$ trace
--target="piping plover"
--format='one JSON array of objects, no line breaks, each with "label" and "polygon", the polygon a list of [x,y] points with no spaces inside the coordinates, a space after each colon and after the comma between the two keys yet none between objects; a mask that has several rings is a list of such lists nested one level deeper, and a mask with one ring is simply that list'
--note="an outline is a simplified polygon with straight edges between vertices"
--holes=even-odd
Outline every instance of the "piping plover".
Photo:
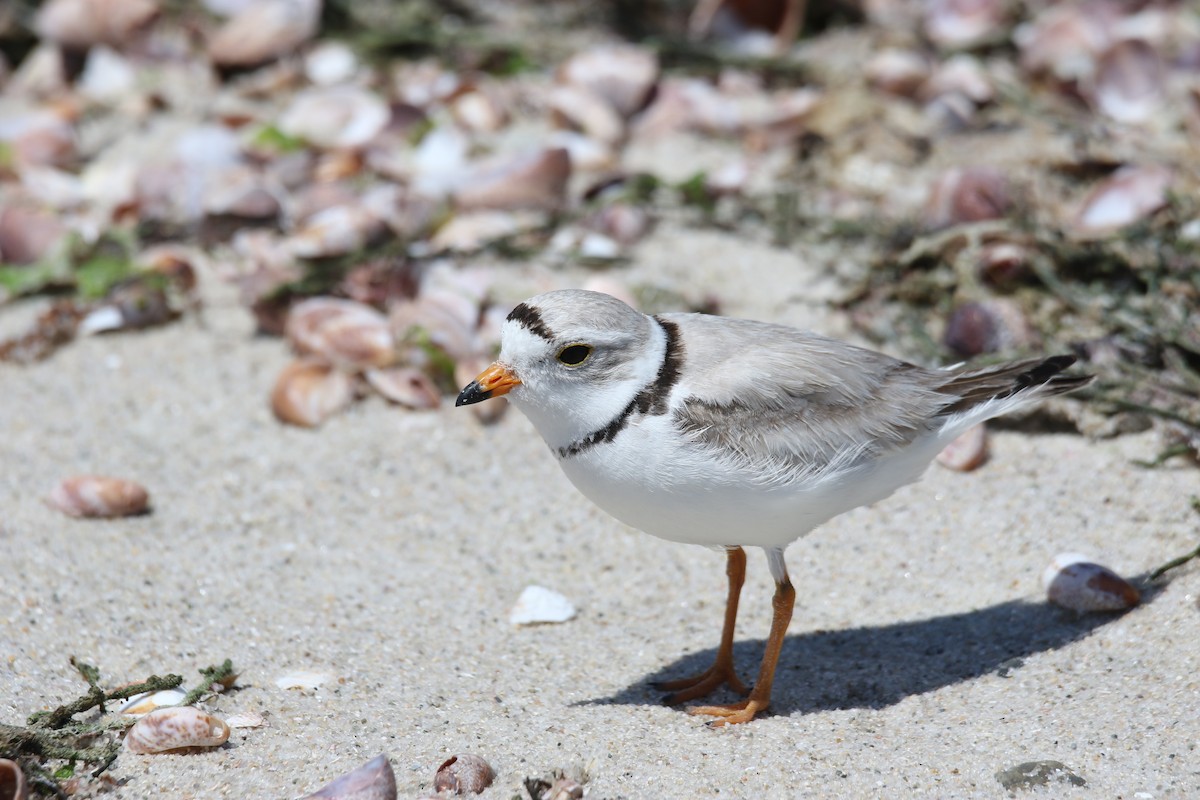
[{"label": "piping plover", "polygon": [[[883,498],[918,478],[946,443],[979,422],[1087,384],[1092,377],[1059,374],[1075,361],[1071,355],[1021,361],[979,369],[926,369],[866,349],[780,325],[695,314],[672,313],[648,316],[603,293],[567,290],[538,295],[514,307],[502,328],[500,358],[461,391],[456,406],[505,395],[531,420],[574,485],[602,509],[632,527],[669,540],[723,548],[727,555],[728,595],[721,639],[714,664],[700,675],[664,684],[668,704],[694,700],[725,684],[749,698],[733,705],[691,707],[692,713],[714,716],[713,725],[748,721],[768,706],[775,668],[796,597],[783,559],[786,546],[836,515]],[[757,681],[749,692],[734,673],[732,649],[738,602],[745,572],[744,546],[763,547],[776,587],[771,628]]]}]

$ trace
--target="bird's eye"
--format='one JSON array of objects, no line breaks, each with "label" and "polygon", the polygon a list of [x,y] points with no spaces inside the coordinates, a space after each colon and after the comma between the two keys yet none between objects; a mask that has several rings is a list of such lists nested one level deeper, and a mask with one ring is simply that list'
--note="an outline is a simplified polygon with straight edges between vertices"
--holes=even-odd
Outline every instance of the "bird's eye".
[{"label": "bird's eye", "polygon": [[573,344],[565,347],[559,351],[556,357],[558,361],[568,366],[579,366],[591,355],[592,349],[590,346],[583,344]]}]

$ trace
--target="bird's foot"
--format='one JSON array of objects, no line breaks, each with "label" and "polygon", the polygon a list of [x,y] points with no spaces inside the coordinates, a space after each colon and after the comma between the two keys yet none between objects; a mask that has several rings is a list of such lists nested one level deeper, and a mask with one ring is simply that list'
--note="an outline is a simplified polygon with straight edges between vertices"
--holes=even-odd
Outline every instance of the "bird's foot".
[{"label": "bird's foot", "polygon": [[708,695],[721,686],[726,685],[739,694],[745,695],[749,691],[737,676],[731,663],[727,664],[717,662],[698,675],[672,681],[658,682],[654,684],[655,688],[671,692],[662,699],[666,705],[675,705]]},{"label": "bird's foot", "polygon": [[757,713],[765,710],[768,704],[751,698],[746,700],[726,705],[701,706],[689,707],[686,712],[691,715],[702,715],[718,717],[707,723],[709,727],[721,727],[727,725],[739,724],[751,721]]}]

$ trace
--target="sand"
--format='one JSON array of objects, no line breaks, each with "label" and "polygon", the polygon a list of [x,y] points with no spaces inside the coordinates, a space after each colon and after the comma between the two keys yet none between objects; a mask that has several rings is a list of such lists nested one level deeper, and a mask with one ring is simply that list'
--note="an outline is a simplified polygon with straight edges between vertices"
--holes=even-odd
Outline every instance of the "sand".
[{"label": "sand", "polygon": [[[658,541],[609,519],[575,492],[525,418],[514,412],[485,429],[463,408],[407,413],[372,398],[314,431],[284,427],[270,415],[267,392],[289,355],[281,341],[261,338],[231,290],[205,274],[206,313],[159,330],[82,340],[34,367],[0,366],[0,721],[12,723],[83,693],[70,656],[98,665],[111,684],[176,671],[194,683],[198,669],[230,657],[240,670],[239,688],[207,703],[216,714],[259,711],[267,726],[240,730],[220,749],[185,755],[122,755],[112,769],[117,797],[288,798],[300,796],[382,752],[394,765],[400,798],[431,793],[435,768],[451,754],[478,753],[500,773],[487,798],[520,796],[524,779],[563,769],[588,776],[589,797],[1005,797],[997,771],[1031,760],[1060,760],[1088,783],[1020,791],[1035,797],[1159,798],[1200,796],[1200,650],[1196,644],[1200,568],[1189,566],[1129,614],[1078,616],[1045,604],[1039,573],[1057,552],[1079,551],[1134,577],[1195,546],[1197,472],[1182,466],[1145,471],[1130,460],[1152,457],[1160,443],[1153,433],[1097,442],[1073,435],[995,434],[991,462],[969,475],[934,467],[922,482],[829,523],[786,553],[800,597],[776,678],[773,711],[748,725],[718,730],[661,703],[650,682],[700,670],[714,655],[724,595],[723,557],[713,551]],[[824,303],[829,286],[793,255],[726,235],[666,227],[639,248],[625,275],[721,293],[728,313],[846,332]],[[74,520],[46,506],[42,499],[60,478],[85,471],[125,476],[150,488],[153,514],[115,521]],[[756,673],[769,621],[771,585],[762,556],[754,551],[738,629],[737,666],[748,680]],[[563,592],[580,611],[567,623],[517,629],[506,618],[519,593],[531,582]],[[317,691],[281,690],[275,679],[300,669],[328,676]],[[546,277],[514,273],[510,301]]]}]

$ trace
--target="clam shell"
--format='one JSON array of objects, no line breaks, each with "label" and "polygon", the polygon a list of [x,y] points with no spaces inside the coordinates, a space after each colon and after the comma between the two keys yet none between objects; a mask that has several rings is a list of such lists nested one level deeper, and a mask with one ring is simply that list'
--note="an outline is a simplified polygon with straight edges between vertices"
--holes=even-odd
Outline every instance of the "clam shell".
[{"label": "clam shell", "polygon": [[355,368],[387,366],[395,361],[396,355],[395,343],[387,317],[371,307],[354,301],[325,297],[318,297],[298,303],[290,312],[285,327],[286,336],[301,355],[316,355],[333,362]]},{"label": "clam shell", "polygon": [[525,588],[510,613],[509,620],[513,625],[524,625],[565,622],[573,618],[577,612],[575,606],[563,595],[547,588],[531,584]]},{"label": "clam shell", "polygon": [[524,209],[557,210],[565,204],[567,183],[571,173],[571,160],[565,148],[553,148],[535,152],[497,165],[482,167],[466,177],[452,195],[457,207],[465,209],[484,209],[515,210]]},{"label": "clam shell", "polygon": [[277,379],[271,394],[272,409],[278,419],[286,423],[304,427],[316,427],[351,403],[354,395],[353,381],[349,375],[324,362],[311,359],[301,359],[287,366]]},{"label": "clam shell", "polygon": [[388,106],[382,99],[364,89],[347,85],[320,87],[302,91],[297,94],[278,122],[279,129],[288,135],[301,138],[317,146],[327,148],[353,148],[363,146],[383,130],[390,117]]},{"label": "clam shell", "polygon": [[1092,562],[1087,556],[1076,553],[1064,553],[1056,556],[1043,572],[1043,582],[1049,601],[1062,607],[1079,612],[1125,610],[1140,603],[1140,594],[1132,584],[1108,568]]},{"label": "clam shell", "polygon": [[625,134],[625,125],[620,115],[601,97],[586,89],[575,86],[564,85],[555,87],[548,94],[548,104],[558,125],[580,130],[590,137],[606,143],[616,143],[622,140]]},{"label": "clam shell", "polygon": [[322,4],[321,0],[259,0],[248,4],[220,28],[208,43],[208,52],[214,63],[223,66],[254,66],[291,52],[313,36],[317,29]]},{"label": "clam shell", "polygon": [[1158,116],[1167,100],[1167,69],[1157,49],[1145,41],[1131,39],[1117,42],[1100,57],[1088,92],[1092,105],[1102,113],[1115,120],[1128,123],[1144,123]]},{"label": "clam shell", "polygon": [[113,518],[140,514],[148,511],[149,497],[147,490],[139,484],[124,479],[92,475],[82,475],[65,479],[51,491],[47,499],[51,506],[73,517],[94,518]]},{"label": "clam shell", "polygon": [[470,754],[463,754],[450,757],[436,771],[434,786],[436,793],[449,792],[458,795],[470,793],[475,794],[481,793],[491,785],[497,775],[494,770],[481,756]]},{"label": "clam shell", "polygon": [[586,89],[604,100],[620,115],[627,118],[646,106],[659,76],[659,65],[656,56],[648,50],[632,46],[608,45],[593,48],[573,55],[559,67],[558,78],[561,82]]},{"label": "clam shell", "polygon": [[365,372],[367,383],[388,401],[414,409],[430,409],[437,408],[441,401],[441,394],[434,382],[422,371],[413,367],[393,367],[384,369],[372,369]]},{"label": "clam shell", "polygon": [[394,773],[386,755],[380,754],[356,769],[337,778],[316,792],[306,796],[301,800],[394,800],[397,796]]},{"label": "clam shell", "polygon": [[28,787],[22,770],[19,764],[9,759],[0,759],[0,800],[28,800]]},{"label": "clam shell", "polygon": [[973,471],[985,463],[988,456],[988,441],[986,427],[982,424],[977,424],[964,432],[946,446],[936,457],[937,462],[944,467],[961,472]]},{"label": "clam shell", "polygon": [[39,8],[34,24],[35,30],[44,38],[62,45],[78,48],[85,48],[101,43],[116,46],[124,45],[134,32],[153,21],[159,10],[157,4],[149,0],[51,0]]},{"label": "clam shell", "polygon": [[156,709],[140,719],[128,731],[125,738],[125,746],[130,752],[142,754],[160,753],[190,747],[216,747],[226,742],[231,734],[228,725],[221,719],[189,706]]},{"label": "clam shell", "polygon": [[1142,219],[1165,207],[1167,203],[1167,192],[1174,180],[1170,168],[1158,165],[1129,165],[1119,169],[1102,181],[1088,194],[1074,218],[1072,227],[1078,235],[1090,237],[1105,235]]}]

